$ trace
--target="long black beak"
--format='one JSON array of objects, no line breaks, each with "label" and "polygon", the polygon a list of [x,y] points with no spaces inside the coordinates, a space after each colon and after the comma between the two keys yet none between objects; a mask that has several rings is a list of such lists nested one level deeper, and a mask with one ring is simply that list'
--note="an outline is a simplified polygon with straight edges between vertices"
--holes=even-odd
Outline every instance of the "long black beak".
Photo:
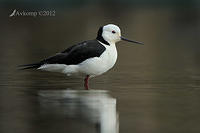
[{"label": "long black beak", "polygon": [[144,45],[142,42],[135,41],[127,39],[121,36],[121,40],[122,40],[130,42],[139,44]]}]

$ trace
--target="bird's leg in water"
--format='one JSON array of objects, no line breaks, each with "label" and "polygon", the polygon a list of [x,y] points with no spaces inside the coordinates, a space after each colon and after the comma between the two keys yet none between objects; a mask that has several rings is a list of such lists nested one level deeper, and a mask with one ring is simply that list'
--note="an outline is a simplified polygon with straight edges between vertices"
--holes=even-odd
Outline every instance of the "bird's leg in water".
[{"label": "bird's leg in water", "polygon": [[89,75],[87,75],[84,80],[84,84],[85,90],[88,90],[89,88],[88,82],[89,80]]}]

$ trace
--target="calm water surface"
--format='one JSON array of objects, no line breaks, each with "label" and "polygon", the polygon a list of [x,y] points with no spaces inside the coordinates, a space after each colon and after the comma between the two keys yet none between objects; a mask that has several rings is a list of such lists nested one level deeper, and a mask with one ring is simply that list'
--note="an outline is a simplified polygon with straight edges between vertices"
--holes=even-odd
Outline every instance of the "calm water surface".
[{"label": "calm water surface", "polygon": [[[200,69],[199,57],[200,59],[199,45],[200,41],[199,36],[200,31],[199,12],[192,9],[187,10],[188,14],[182,13],[182,9],[177,10],[169,9],[128,9],[117,15],[106,10],[102,13],[98,9],[94,11],[90,9],[81,9],[83,15],[76,11],[70,10],[55,18],[20,18],[10,19],[6,16],[1,22],[1,26],[0,73],[0,132],[5,133],[101,133],[192,133],[196,133],[200,132]],[[144,42],[144,46],[129,44],[125,42],[121,42],[117,45],[119,57],[117,63],[113,69],[107,73],[91,80],[90,84],[92,89],[87,92],[82,90],[83,79],[79,77],[68,78],[61,74],[36,71],[20,71],[16,69],[17,65],[34,62],[51,55],[66,48],[72,44],[88,39],[94,39],[99,25],[110,23],[111,21],[122,27],[122,33],[129,38]],[[81,17],[86,19],[78,25],[75,22],[82,20]],[[98,18],[95,14],[99,14]],[[192,13],[193,17],[189,17]]]}]

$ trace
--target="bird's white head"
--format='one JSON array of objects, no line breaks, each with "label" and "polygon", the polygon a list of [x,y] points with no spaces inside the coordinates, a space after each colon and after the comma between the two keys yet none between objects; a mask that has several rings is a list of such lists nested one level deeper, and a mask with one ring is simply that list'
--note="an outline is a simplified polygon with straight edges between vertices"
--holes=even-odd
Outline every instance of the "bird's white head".
[{"label": "bird's white head", "polygon": [[98,32],[97,37],[96,39],[105,44],[111,45],[109,44],[115,44],[115,43],[120,41],[121,40],[122,40],[135,43],[142,44],[141,42],[140,42],[129,40],[121,36],[121,32],[120,28],[116,25],[112,24],[107,24],[109,25],[106,25],[102,27],[100,27]]},{"label": "bird's white head", "polygon": [[108,42],[111,43],[115,43],[121,40],[120,36],[121,38],[121,31],[119,27],[113,24],[109,24],[104,26],[103,27],[102,37]]}]

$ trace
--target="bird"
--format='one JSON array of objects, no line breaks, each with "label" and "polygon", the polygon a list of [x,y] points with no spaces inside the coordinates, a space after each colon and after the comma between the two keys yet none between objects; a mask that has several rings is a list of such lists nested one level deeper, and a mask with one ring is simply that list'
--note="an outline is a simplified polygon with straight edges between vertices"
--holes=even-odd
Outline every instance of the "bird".
[{"label": "bird", "polygon": [[76,44],[69,47],[65,50],[61,52],[42,60],[36,63],[31,64],[21,65],[19,66],[21,70],[30,69],[34,69],[53,72],[57,72],[62,73],[68,76],[74,75],[79,74],[77,75],[81,75],[86,78],[84,78],[84,86],[85,90],[89,90],[89,79],[93,77],[95,77],[101,75],[109,70],[115,65],[117,58],[118,53],[117,55],[116,43],[122,40],[125,41],[137,44],[139,44],[143,45],[143,43],[141,42],[130,40],[122,36],[121,35],[121,31],[119,27],[117,25],[113,24],[109,24],[99,27],[97,34],[96,39],[81,42]]}]

